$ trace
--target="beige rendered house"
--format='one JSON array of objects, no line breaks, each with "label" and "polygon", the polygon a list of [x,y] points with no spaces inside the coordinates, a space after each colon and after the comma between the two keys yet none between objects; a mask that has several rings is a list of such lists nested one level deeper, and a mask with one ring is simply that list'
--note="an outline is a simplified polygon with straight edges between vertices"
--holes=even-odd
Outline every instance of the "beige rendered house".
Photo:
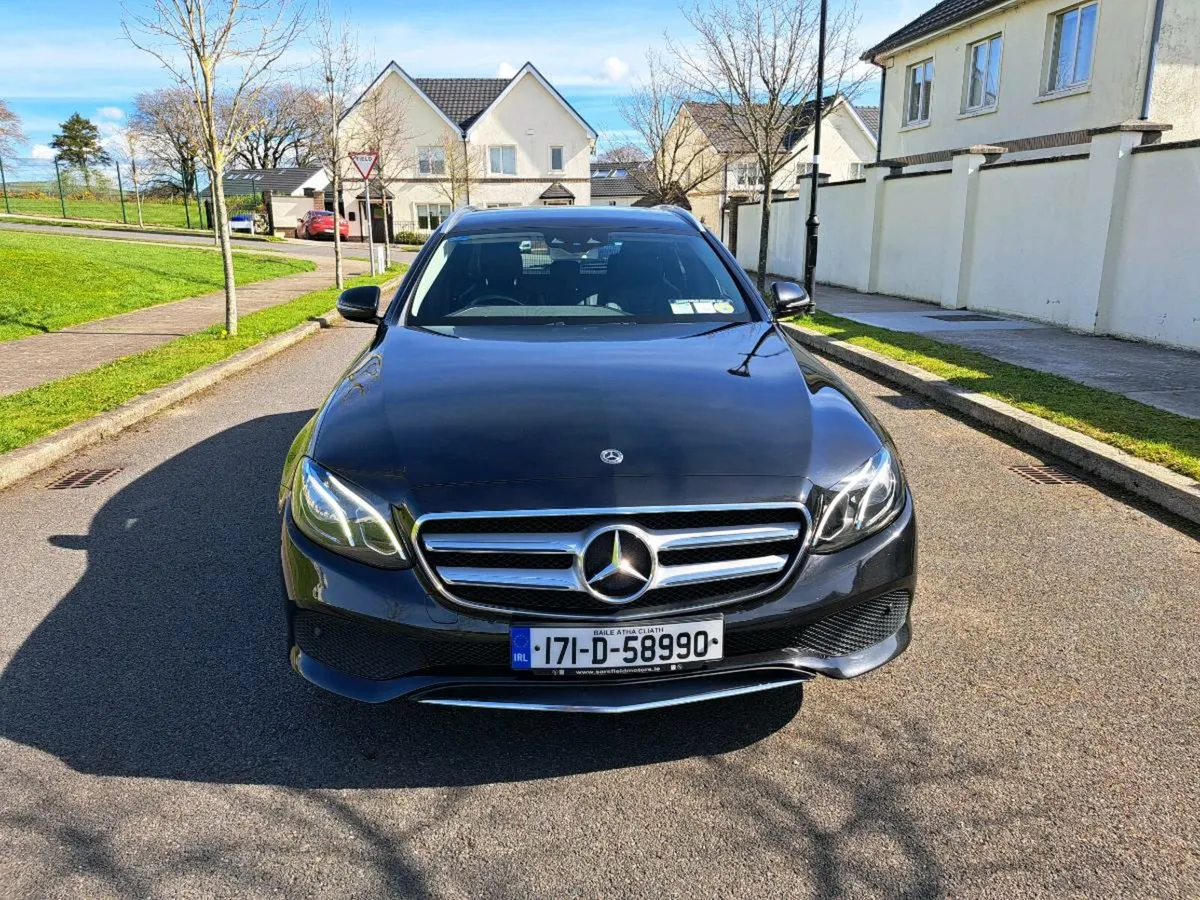
[{"label": "beige rendered house", "polygon": [[[591,184],[590,157],[597,134],[530,62],[510,78],[413,78],[391,61],[345,115],[342,125],[348,151],[377,150],[380,166],[370,184],[376,239],[407,229],[426,232],[436,228],[455,206],[589,205]],[[342,202],[351,224],[351,237],[364,236],[365,203],[363,178],[347,164]]]},{"label": "beige rendered house", "polygon": [[[672,127],[687,129],[708,146],[710,153],[704,167],[716,173],[687,194],[694,213],[724,240],[731,241],[728,212],[731,206],[751,200],[761,194],[762,180],[757,162],[721,104],[690,102],[682,106]],[[876,161],[877,108],[856,107],[840,93],[824,102],[820,174],[826,181],[839,182],[862,178],[867,164]],[[788,159],[772,181],[775,196],[796,196],[812,171],[812,122],[814,106],[811,102],[797,108],[797,129],[787,140]]]},{"label": "beige rendered house", "polygon": [[883,69],[881,157],[913,164],[949,161],[948,151],[979,145],[1000,146],[1014,155],[1089,142],[1089,131],[1140,120],[1172,126],[1167,136],[1172,142],[1200,137],[1200,1],[1183,0],[943,0],[866,52],[863,57]]}]

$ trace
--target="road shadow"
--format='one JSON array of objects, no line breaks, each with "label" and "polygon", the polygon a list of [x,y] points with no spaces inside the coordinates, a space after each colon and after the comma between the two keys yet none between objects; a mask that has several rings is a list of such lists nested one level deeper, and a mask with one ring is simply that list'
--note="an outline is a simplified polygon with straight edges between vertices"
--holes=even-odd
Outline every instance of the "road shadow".
[{"label": "road shadow", "polygon": [[138,478],[103,505],[86,535],[56,535],[53,545],[88,553],[86,573],[19,648],[0,678],[0,735],[56,756],[82,773],[305,788],[459,786],[543,778],[724,753],[750,745],[791,723],[802,702],[798,689],[653,713],[606,717],[441,710],[404,703],[366,707],[323,694],[292,674],[287,664],[278,562],[279,524],[275,503],[281,461],[310,412],[259,417],[202,441]]}]

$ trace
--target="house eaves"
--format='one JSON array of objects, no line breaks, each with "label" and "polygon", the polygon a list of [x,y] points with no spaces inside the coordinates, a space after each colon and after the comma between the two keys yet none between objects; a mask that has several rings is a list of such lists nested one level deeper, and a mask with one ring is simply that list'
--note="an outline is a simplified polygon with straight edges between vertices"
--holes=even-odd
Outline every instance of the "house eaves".
[{"label": "house eaves", "polygon": [[489,111],[501,103],[524,77],[532,76],[552,95],[586,132],[590,140],[597,140],[598,134],[582,117],[560,93],[555,87],[546,80],[531,62],[526,62],[505,88],[489,105],[476,116],[474,122],[465,130],[465,136],[469,139],[472,133],[483,120]]},{"label": "house eaves", "polygon": [[1029,0],[943,0],[937,5],[891,34],[862,54],[860,59],[882,66],[882,59],[892,56],[909,48],[929,41]]},{"label": "house eaves", "polygon": [[347,110],[340,121],[344,121],[362,102],[369,93],[378,88],[390,73],[394,72],[420,97],[429,105],[448,127],[461,137],[464,133],[462,127],[451,119],[441,107],[431,99],[421,87],[395,61],[391,61],[359,96]]}]

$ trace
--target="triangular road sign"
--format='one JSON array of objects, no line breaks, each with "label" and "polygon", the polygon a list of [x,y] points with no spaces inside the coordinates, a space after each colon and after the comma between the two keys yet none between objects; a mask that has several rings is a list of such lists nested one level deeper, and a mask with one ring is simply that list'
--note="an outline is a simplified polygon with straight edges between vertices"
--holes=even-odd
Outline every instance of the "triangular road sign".
[{"label": "triangular road sign", "polygon": [[373,152],[364,151],[351,153],[350,158],[364,179],[369,179],[377,161],[377,154]]}]

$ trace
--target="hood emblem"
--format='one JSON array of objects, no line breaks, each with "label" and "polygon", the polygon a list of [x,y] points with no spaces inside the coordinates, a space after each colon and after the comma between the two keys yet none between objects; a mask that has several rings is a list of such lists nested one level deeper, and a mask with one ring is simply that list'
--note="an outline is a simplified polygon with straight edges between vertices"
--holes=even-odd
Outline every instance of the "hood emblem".
[{"label": "hood emblem", "polygon": [[597,599],[610,604],[626,604],[640,597],[652,584],[656,565],[655,554],[645,536],[631,527],[610,525],[595,532],[587,539],[576,559],[580,579],[588,593]]},{"label": "hood emblem", "polygon": [[622,463],[625,455],[619,450],[614,448],[610,448],[601,451],[600,456],[601,460],[606,464],[615,465]]}]

